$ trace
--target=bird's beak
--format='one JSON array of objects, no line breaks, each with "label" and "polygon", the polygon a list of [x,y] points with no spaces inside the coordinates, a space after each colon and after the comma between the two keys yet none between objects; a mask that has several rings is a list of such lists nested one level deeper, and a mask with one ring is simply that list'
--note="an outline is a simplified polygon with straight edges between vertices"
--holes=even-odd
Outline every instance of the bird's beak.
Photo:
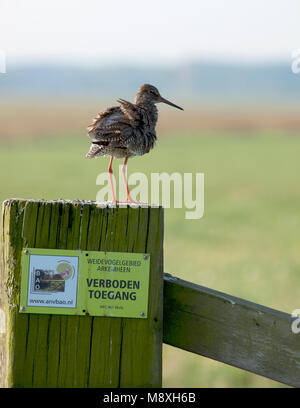
[{"label": "bird's beak", "polygon": [[178,106],[171,102],[160,96],[159,95],[158,102],[160,102],[165,103],[178,109],[183,110],[184,110],[184,109]]}]

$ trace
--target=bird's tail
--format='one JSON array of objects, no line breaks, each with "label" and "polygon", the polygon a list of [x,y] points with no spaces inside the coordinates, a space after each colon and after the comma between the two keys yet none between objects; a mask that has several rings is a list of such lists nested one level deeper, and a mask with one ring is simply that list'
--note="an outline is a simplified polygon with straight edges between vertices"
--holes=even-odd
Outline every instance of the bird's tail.
[{"label": "bird's tail", "polygon": [[88,153],[87,153],[85,157],[88,158],[94,158],[100,155],[101,155],[101,150],[102,150],[101,146],[92,143],[90,147],[90,149]]}]

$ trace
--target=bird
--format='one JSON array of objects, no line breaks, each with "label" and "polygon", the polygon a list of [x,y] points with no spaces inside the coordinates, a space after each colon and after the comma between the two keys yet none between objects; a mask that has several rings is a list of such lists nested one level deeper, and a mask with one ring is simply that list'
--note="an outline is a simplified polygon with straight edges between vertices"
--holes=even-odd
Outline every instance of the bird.
[{"label": "bird", "polygon": [[135,156],[141,156],[147,153],[154,147],[157,137],[155,129],[158,118],[158,110],[156,106],[157,103],[164,103],[181,110],[183,109],[161,96],[158,90],[155,86],[148,84],[143,84],[138,89],[134,103],[128,101],[123,99],[117,99],[119,106],[110,107],[99,113],[91,125],[87,128],[91,143],[90,148],[85,158],[95,158],[101,156],[110,156],[110,160],[108,170],[112,194],[113,202],[117,202],[113,184],[112,173],[113,175],[112,164],[114,158],[124,158],[124,163],[122,169],[122,173],[126,188],[127,194],[127,202],[132,203],[136,202],[131,197],[126,176],[126,167],[129,158]]}]

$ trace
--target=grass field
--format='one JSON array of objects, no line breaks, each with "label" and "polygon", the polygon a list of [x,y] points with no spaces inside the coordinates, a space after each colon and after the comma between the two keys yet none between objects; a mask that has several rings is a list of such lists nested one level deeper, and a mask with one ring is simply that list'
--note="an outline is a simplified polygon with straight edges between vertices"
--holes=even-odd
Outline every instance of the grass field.
[{"label": "grass field", "polygon": [[[205,176],[205,213],[203,218],[198,220],[184,220],[184,209],[165,209],[165,271],[190,281],[290,313],[300,306],[300,217],[299,212],[300,136],[295,132],[235,132],[208,132],[162,133],[155,149],[148,155],[130,160],[128,172],[143,171],[149,176],[151,171],[160,172],[203,172]],[[3,140],[0,144],[0,201],[10,197],[57,199],[95,199],[99,187],[95,183],[97,174],[107,170],[108,158],[89,160],[83,158],[90,143],[85,135],[85,134],[52,135],[39,139]],[[244,387],[281,386],[276,383],[237,369],[170,347],[164,347],[164,386],[185,387]]]}]

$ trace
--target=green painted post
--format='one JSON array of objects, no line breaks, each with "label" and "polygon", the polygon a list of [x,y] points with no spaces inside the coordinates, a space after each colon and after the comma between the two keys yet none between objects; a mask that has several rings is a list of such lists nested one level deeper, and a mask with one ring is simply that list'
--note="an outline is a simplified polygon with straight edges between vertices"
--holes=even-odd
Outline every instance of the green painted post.
[{"label": "green painted post", "polygon": [[[161,207],[155,208],[111,207],[83,201],[42,201],[11,199],[3,203],[1,290],[0,295],[2,312],[5,316],[6,324],[5,338],[0,336],[2,351],[0,355],[2,369],[0,381],[2,386],[17,387],[160,387],[162,379],[163,245],[163,211]],[[151,254],[148,319],[113,318],[107,317],[45,315],[19,313],[21,266],[21,252],[23,247],[70,249],[147,253]]]}]

